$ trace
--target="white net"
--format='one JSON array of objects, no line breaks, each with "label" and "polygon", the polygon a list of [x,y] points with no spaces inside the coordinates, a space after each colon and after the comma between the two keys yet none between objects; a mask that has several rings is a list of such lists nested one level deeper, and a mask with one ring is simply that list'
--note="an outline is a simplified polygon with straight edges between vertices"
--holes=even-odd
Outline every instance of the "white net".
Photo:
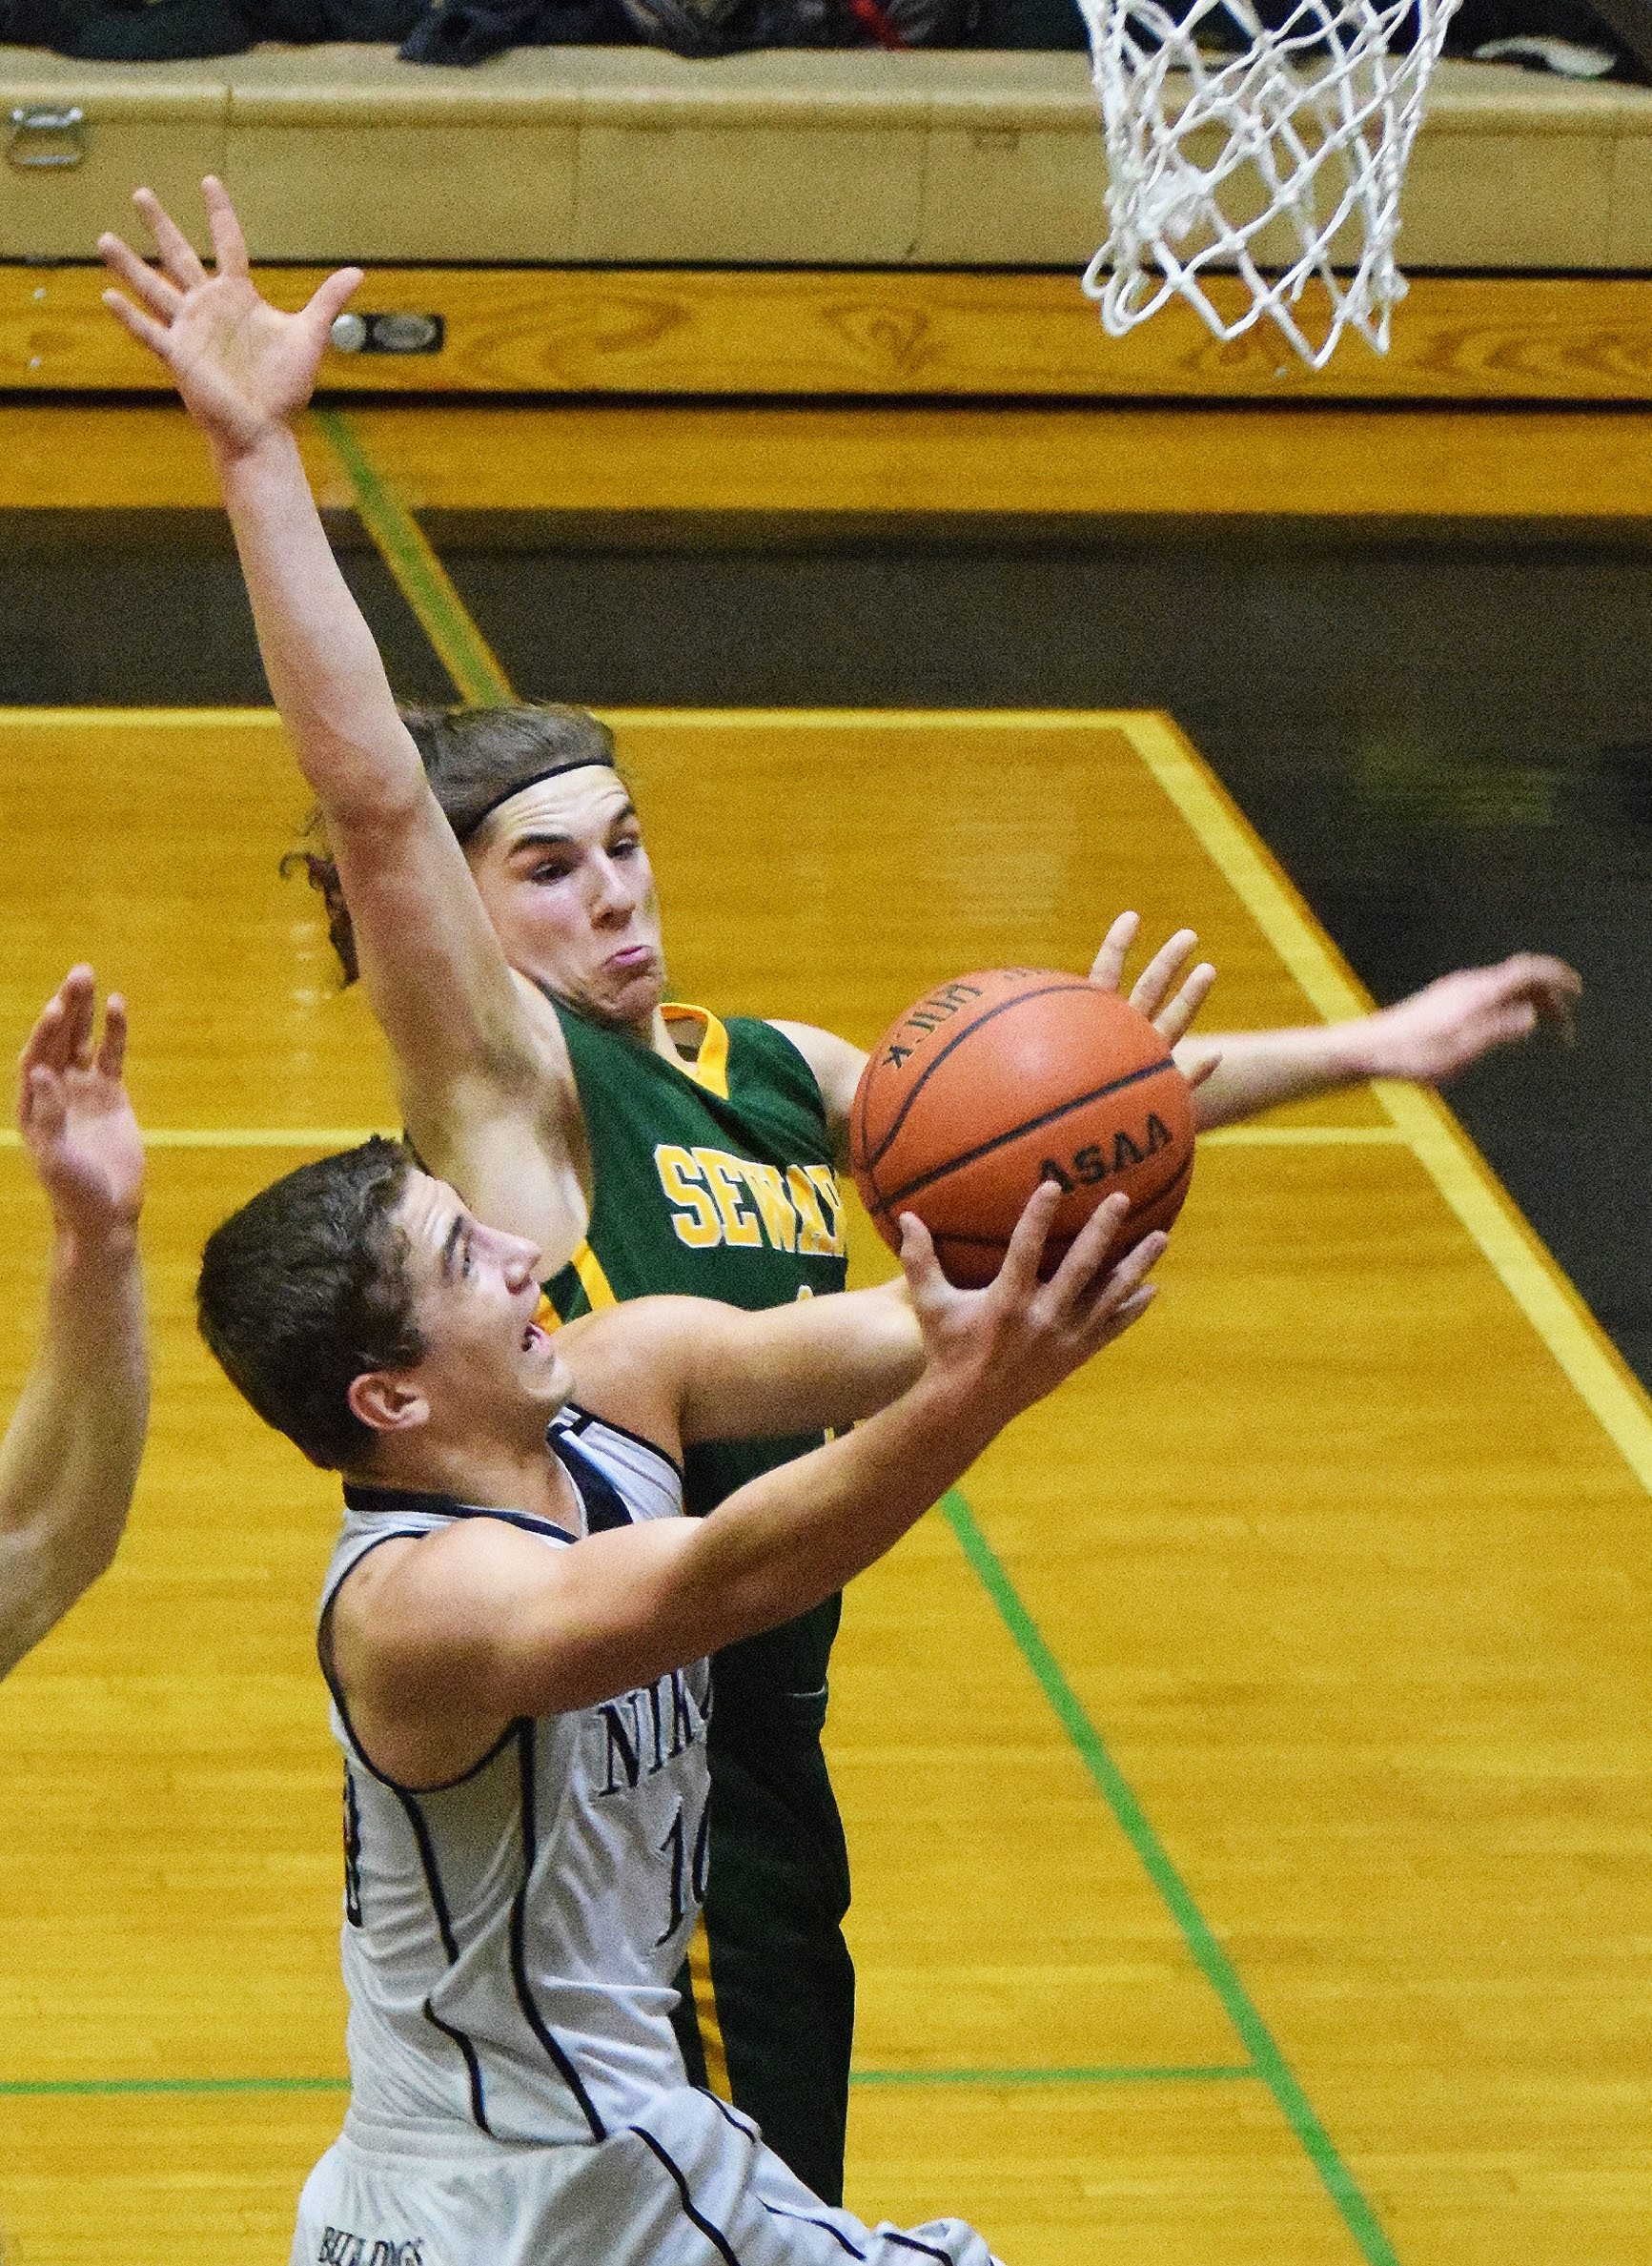
[{"label": "white net", "polygon": [[[1320,369],[1350,324],[1378,352],[1387,351],[1390,312],[1407,289],[1393,258],[1402,179],[1454,0],[1275,0],[1276,27],[1261,22],[1247,0],[1196,0],[1179,10],[1150,0],[1083,0],[1107,148],[1109,236],[1083,278],[1110,334],[1118,337],[1179,295],[1191,301],[1218,339],[1234,338],[1269,316],[1305,362]],[[1243,52],[1218,51],[1230,23],[1245,35]]]}]

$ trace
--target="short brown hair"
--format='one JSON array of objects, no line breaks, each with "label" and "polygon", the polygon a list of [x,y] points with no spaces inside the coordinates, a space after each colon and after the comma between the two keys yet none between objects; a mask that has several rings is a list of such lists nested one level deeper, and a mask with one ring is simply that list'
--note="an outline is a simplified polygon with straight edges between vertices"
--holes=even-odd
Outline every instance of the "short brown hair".
[{"label": "short brown hair", "polygon": [[217,1228],[205,1245],[196,1294],[198,1327],[214,1358],[255,1412],[322,1468],[354,1469],[369,1459],[376,1436],[349,1407],[348,1391],[357,1376],[416,1365],[427,1349],[416,1320],[405,1235],[394,1215],[415,1164],[405,1146],[376,1136],[365,1144],[300,1167],[260,1193]]},{"label": "short brown hair", "polygon": [[[587,710],[559,704],[524,704],[503,707],[401,708],[400,715],[419,753],[429,783],[459,841],[465,843],[493,806],[540,777],[586,763],[613,766],[615,744],[610,729]],[[325,902],[330,939],[348,985],[357,979],[358,968],[352,923],[326,839],[320,811],[313,810],[303,828],[309,847],[296,849],[281,860],[283,876],[300,867]]]}]

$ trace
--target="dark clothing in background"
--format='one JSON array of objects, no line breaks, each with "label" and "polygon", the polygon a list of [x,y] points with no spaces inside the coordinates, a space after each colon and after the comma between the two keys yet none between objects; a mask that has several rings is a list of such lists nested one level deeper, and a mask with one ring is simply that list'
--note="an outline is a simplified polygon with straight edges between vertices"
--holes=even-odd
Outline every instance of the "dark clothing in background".
[{"label": "dark clothing in background", "polygon": [[238,53],[265,39],[308,44],[331,41],[398,42],[426,11],[427,0],[155,0],[153,6],[142,0],[0,0],[0,41],[45,46],[77,60],[180,61]]},{"label": "dark clothing in background", "polygon": [[404,59],[430,64],[474,64],[512,47],[577,44],[635,45],[641,38],[619,0],[446,0],[446,4],[421,10],[399,51]]},{"label": "dark clothing in background", "polygon": [[[1076,0],[0,0],[0,43],[40,45],[79,60],[181,61],[238,53],[265,39],[305,44],[337,41],[398,43],[403,58],[422,63],[470,65],[516,46],[658,44],[686,55],[708,56],[767,47],[949,46],[1005,50],[1083,50],[1088,36]],[[1613,78],[1645,81],[1652,72],[1586,0],[1462,0],[1447,32],[1446,52],[1466,57],[1487,42],[1536,34],[1614,53]],[[1240,27],[1218,9],[1206,19],[1202,37],[1239,50],[1246,42]],[[1262,19],[1276,25],[1292,12],[1296,0],[1255,0]]]},{"label": "dark clothing in background", "polygon": [[[607,44],[645,42],[689,57],[703,58],[766,48],[840,49],[877,45],[969,45],[979,0],[443,0],[418,24],[399,51],[406,59],[427,62],[473,63],[511,46],[566,44],[580,39]],[[1083,21],[1072,0],[1032,0],[1032,4],[1066,10],[1081,47],[1085,44]],[[569,23],[589,12],[598,27],[588,31],[570,30]]]}]

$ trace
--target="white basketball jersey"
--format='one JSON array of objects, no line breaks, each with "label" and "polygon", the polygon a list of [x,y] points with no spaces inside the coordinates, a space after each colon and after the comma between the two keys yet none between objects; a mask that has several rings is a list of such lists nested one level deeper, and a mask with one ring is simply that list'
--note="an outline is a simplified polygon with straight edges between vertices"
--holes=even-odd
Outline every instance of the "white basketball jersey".
[{"label": "white basketball jersey", "polygon": [[[685,2081],[670,2021],[673,1989],[704,1889],[706,1849],[708,1663],[702,1662],[582,1711],[513,1723],[489,1755],[455,1782],[433,1788],[403,1788],[376,1770],[357,1743],[335,1689],[334,1727],[345,1753],[346,1888],[342,1961],[351,2005],[348,2038],[353,2088],[349,2130],[457,2124],[503,2142],[593,2141],[632,2121],[663,2091]],[[575,1408],[555,1422],[549,1440],[581,1496],[588,1531],[681,1514],[681,1473],[660,1450]],[[325,1580],[321,1625],[344,1578],[377,1544],[473,1518],[498,1518],[542,1538],[547,1550],[574,1547],[573,1539],[543,1521],[425,1495],[349,1487],[345,1526]]]}]

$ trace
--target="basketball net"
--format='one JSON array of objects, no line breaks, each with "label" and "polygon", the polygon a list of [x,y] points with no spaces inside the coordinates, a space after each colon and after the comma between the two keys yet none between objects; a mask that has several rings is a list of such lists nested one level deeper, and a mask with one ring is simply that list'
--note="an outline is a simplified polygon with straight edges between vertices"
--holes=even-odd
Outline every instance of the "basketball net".
[{"label": "basketball net", "polygon": [[[1104,120],[1111,234],[1083,277],[1110,336],[1121,337],[1179,295],[1191,302],[1218,339],[1234,339],[1269,316],[1305,362],[1321,369],[1350,324],[1379,353],[1388,351],[1390,312],[1407,289],[1393,258],[1401,184],[1454,0],[1283,0],[1277,30],[1259,21],[1248,0],[1081,0],[1090,31],[1093,78]],[[1212,34],[1225,12],[1250,42],[1241,53],[1200,52],[1199,28]],[[1214,299],[1207,286],[1216,275],[1235,275],[1250,297],[1218,284]]]}]

